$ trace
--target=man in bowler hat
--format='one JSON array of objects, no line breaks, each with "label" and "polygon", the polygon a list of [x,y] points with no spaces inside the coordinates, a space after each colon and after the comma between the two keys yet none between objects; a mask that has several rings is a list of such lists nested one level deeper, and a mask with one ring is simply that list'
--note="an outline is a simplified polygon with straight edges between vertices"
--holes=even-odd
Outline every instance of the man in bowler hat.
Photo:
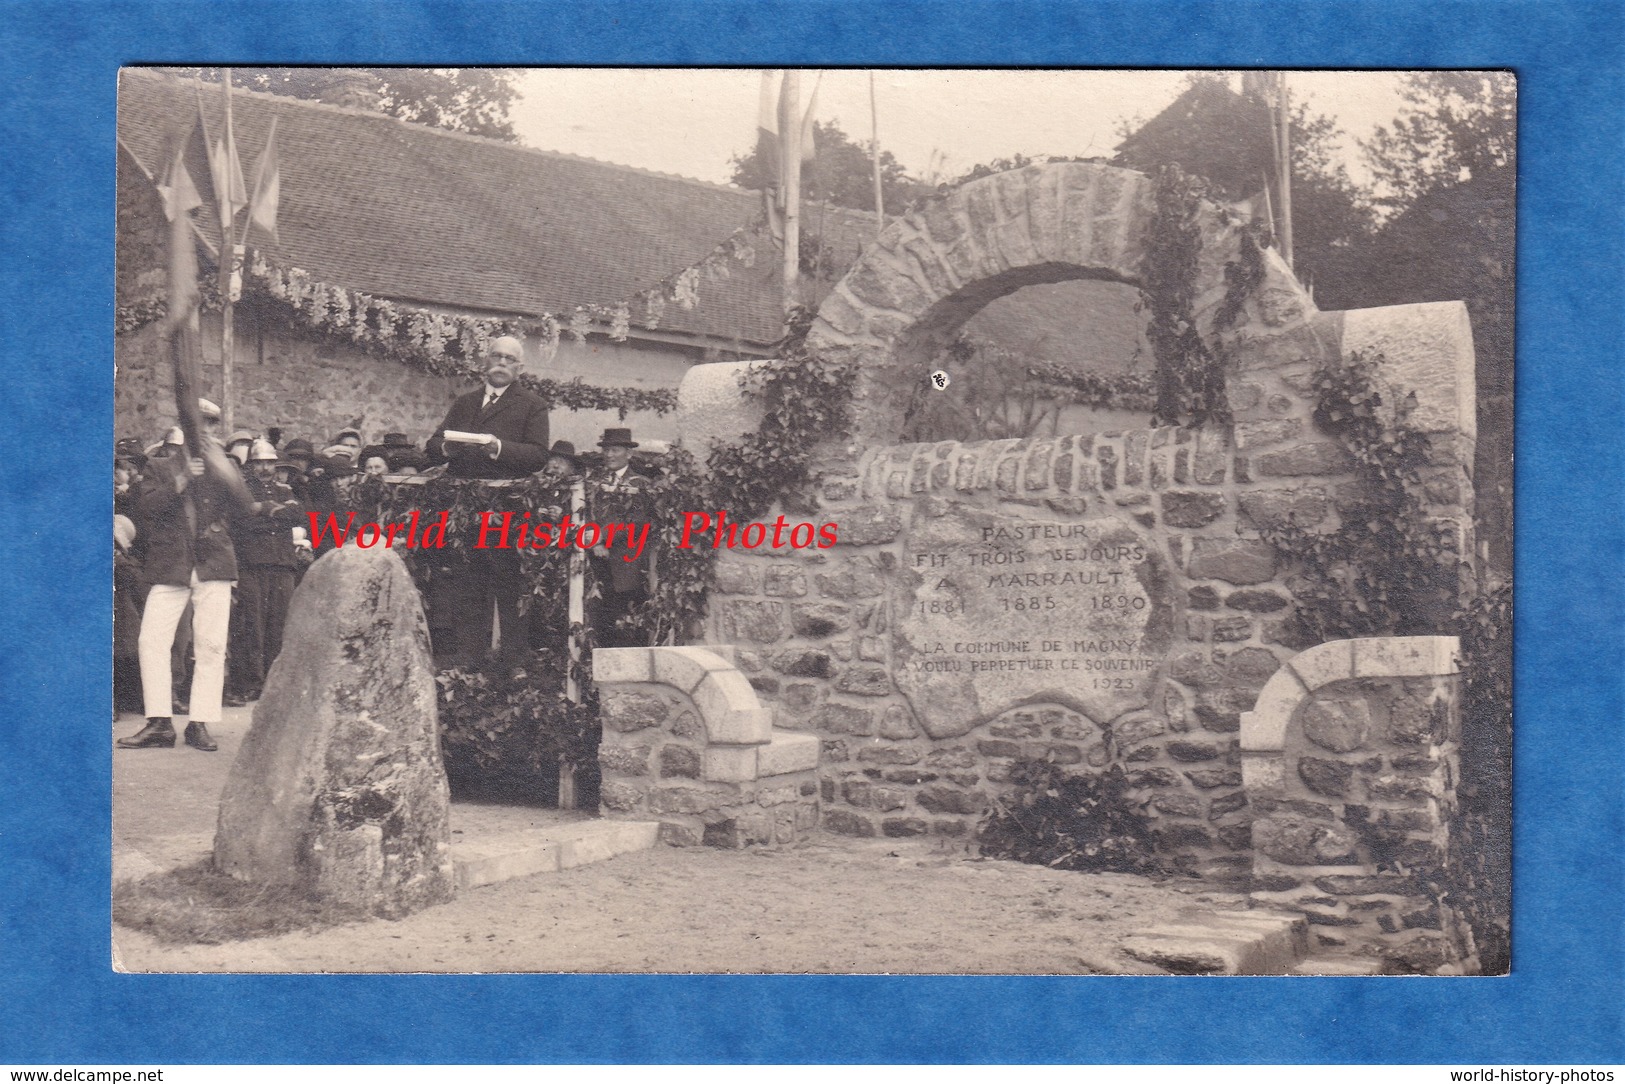
[{"label": "man in bowler hat", "polygon": [[[595,596],[589,603],[588,622],[596,634],[598,647],[644,646],[647,635],[644,630],[619,625],[622,619],[649,597],[650,549],[646,546],[635,560],[628,560],[634,549],[618,536],[614,546],[597,545],[590,553]],[[630,452],[638,446],[627,428],[607,428],[598,444],[603,453],[603,467],[589,474],[586,484],[589,518],[595,523],[631,523],[636,531],[651,522],[652,504],[650,493],[651,480],[630,467]]]}]

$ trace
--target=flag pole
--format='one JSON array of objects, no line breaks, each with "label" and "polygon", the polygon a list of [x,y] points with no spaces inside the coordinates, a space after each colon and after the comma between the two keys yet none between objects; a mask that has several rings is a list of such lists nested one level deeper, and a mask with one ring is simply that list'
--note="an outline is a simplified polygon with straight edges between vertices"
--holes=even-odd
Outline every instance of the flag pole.
[{"label": "flag pole", "polygon": [[[572,704],[580,704],[581,696],[577,675],[582,655],[582,638],[585,634],[585,612],[584,608],[586,563],[585,551],[578,548],[571,553],[568,564],[567,633],[569,658],[566,668],[566,700]],[[577,809],[578,792],[576,774],[577,765],[561,755],[559,759],[559,780],[556,804],[559,809]],[[577,478],[570,485],[570,512],[579,522],[585,519],[585,491],[583,479]]]},{"label": "flag pole", "polygon": [[871,151],[873,175],[873,195],[877,221],[877,238],[885,227],[880,159],[880,146],[878,136],[878,119],[875,80],[874,73],[872,69],[869,73],[869,86],[871,110],[871,126],[872,130]]},{"label": "flag pole", "polygon": [[[169,311],[162,329],[170,349],[173,383],[178,417],[189,455],[203,458],[210,476],[242,506],[252,502],[241,473],[232,466],[217,442],[206,440],[199,404],[201,353],[198,316],[197,266],[189,207],[177,199],[171,208],[168,242],[168,271]],[[174,159],[177,175],[184,172],[179,146]]]},{"label": "flag pole", "polygon": [[[234,431],[234,388],[233,373],[234,351],[234,306],[233,289],[236,279],[239,248],[234,239],[231,220],[226,217],[232,210],[230,186],[230,163],[225,168],[227,192],[216,192],[222,223],[218,286],[222,301],[221,360],[221,399],[222,429],[228,435]],[[224,109],[223,151],[227,154],[234,154],[231,90],[231,69],[221,68]]]},{"label": "flag pole", "polygon": [[1294,256],[1291,197],[1291,147],[1290,143],[1288,91],[1284,71],[1277,73],[1277,96],[1279,140],[1279,183],[1281,210],[1281,244],[1283,257],[1290,270],[1294,264]]},{"label": "flag pole", "polygon": [[783,101],[780,115],[789,117],[791,122],[781,125],[780,139],[784,152],[781,156],[783,175],[782,182],[785,200],[783,277],[784,281],[784,306],[787,313],[798,303],[799,240],[801,151],[799,94],[800,74],[797,69],[787,69],[783,85]]}]

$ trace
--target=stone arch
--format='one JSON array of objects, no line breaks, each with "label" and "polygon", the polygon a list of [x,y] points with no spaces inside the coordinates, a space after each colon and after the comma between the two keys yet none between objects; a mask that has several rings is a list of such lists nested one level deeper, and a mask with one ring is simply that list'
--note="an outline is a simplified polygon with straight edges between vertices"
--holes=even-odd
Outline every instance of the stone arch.
[{"label": "stone arch", "polygon": [[[1142,281],[1155,202],[1152,181],[1140,173],[1095,163],[1052,163],[1026,167],[969,182],[892,222],[822,302],[808,338],[809,348],[827,357],[853,357],[859,373],[855,394],[859,407],[854,434],[860,443],[895,439],[904,402],[924,374],[924,363],[987,303],[1026,286],[1089,279],[1137,285]],[[1225,265],[1238,257],[1242,222],[1220,206],[1203,203],[1198,222],[1203,240],[1193,309],[1198,331],[1213,345],[1214,315],[1226,294]],[[1266,278],[1249,307],[1271,330],[1306,324],[1316,313],[1311,299],[1272,249],[1264,251]]]}]

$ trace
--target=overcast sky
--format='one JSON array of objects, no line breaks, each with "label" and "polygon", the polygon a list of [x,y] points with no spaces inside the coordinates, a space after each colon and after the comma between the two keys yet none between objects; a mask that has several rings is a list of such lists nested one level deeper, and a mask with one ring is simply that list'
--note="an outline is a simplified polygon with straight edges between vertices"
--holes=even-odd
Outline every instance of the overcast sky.
[{"label": "overcast sky", "polygon": [[[1177,95],[1184,73],[1175,71],[990,71],[882,70],[875,72],[880,141],[914,177],[949,178],[977,163],[1015,155],[1109,156],[1123,122],[1152,117]],[[761,73],[751,70],[545,69],[521,71],[518,86],[523,95],[510,112],[515,128],[525,145],[721,183],[729,181],[731,156],[748,151],[754,143]],[[1398,75],[1385,72],[1296,72],[1287,76],[1293,95],[1307,98],[1313,111],[1333,116],[1346,131],[1345,162],[1357,179],[1363,175],[1353,139],[1368,137],[1377,124],[1389,123],[1399,110]],[[867,141],[871,131],[868,71],[835,70],[802,75],[803,102],[819,82],[814,117],[837,122],[854,140]]]}]

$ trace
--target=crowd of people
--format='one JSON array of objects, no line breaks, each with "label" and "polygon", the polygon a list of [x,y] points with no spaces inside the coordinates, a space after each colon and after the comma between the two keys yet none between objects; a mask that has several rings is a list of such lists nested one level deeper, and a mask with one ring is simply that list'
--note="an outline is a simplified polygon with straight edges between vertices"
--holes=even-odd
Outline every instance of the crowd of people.
[{"label": "crowd of people", "polygon": [[[600,443],[601,463],[590,466],[567,440],[548,444],[547,404],[515,380],[523,362],[520,340],[501,336],[487,347],[484,387],[456,399],[441,426],[421,449],[403,432],[387,432],[371,445],[356,428],[342,429],[323,445],[270,428],[262,433],[241,429],[222,439],[219,408],[205,399],[198,402],[202,430],[190,447],[179,425],[150,446],[129,437],[116,442],[114,468],[114,712],[141,712],[147,725],[116,743],[122,748],[171,748],[178,741],[173,718],[186,715],[185,745],[210,752],[218,747],[207,727],[220,722],[224,708],[257,700],[281,647],[290,599],[313,559],[309,513],[340,512],[366,479],[430,474],[467,479],[514,479],[537,475],[560,487],[584,479],[589,504],[614,505],[618,518],[647,519],[648,478],[630,467],[635,443],[628,428],[607,428]],[[467,561],[440,579],[427,602],[437,665],[487,668],[506,681],[520,678],[537,637],[522,615],[523,582],[515,550],[471,550]],[[637,642],[622,620],[651,590],[652,562],[600,546],[592,554],[587,620],[600,647]]]}]

